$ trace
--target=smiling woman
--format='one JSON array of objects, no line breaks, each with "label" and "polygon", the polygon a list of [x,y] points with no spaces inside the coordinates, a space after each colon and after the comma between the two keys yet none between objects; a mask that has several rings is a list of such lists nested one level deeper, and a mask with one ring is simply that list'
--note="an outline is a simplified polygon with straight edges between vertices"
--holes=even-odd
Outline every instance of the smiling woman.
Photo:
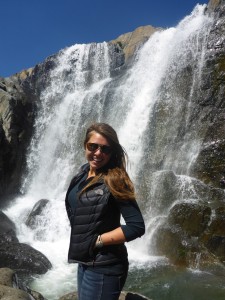
[{"label": "smiling woman", "polygon": [[89,163],[90,167],[90,172],[89,170],[88,178],[97,175],[98,169],[102,168],[103,167],[110,161],[111,155],[111,148],[106,138],[100,134],[96,132],[93,131],[90,138],[88,143],[86,145],[86,158]]},{"label": "smiling woman", "polygon": [[[83,166],[80,171],[73,179],[68,190],[66,197],[66,207],[71,226],[71,235],[68,259],[70,263],[78,263],[78,290],[79,300],[90,300],[94,299],[105,300],[114,300],[118,299],[127,277],[128,267],[128,259],[127,250],[124,243],[135,239],[143,235],[145,231],[145,227],[142,215],[135,199],[133,185],[126,171],[126,166],[125,151],[119,143],[117,135],[113,128],[107,124],[103,123],[96,123],[89,127],[87,131],[84,143],[86,158],[88,163]],[[122,215],[125,221],[125,225],[120,225],[120,216]]]}]

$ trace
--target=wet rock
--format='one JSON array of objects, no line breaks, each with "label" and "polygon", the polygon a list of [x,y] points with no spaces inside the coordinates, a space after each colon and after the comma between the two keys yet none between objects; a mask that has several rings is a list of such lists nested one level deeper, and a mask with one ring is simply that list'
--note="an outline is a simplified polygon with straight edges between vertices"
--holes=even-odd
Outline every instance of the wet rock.
[{"label": "wet rock", "polygon": [[3,268],[7,267],[17,271],[22,274],[28,275],[37,274],[43,274],[47,272],[51,267],[51,263],[42,253],[37,250],[26,244],[20,243],[16,235],[16,228],[14,223],[2,212],[0,212],[0,268]]},{"label": "wet rock", "polygon": [[175,205],[174,205],[170,211],[168,219],[168,223],[172,225],[176,225],[180,226],[185,233],[190,236],[195,237],[200,236],[204,231],[206,229],[211,217],[211,211],[210,207],[196,203],[179,203]]},{"label": "wet rock", "polygon": [[207,42],[206,61],[205,65],[202,71],[202,80],[200,86],[200,92],[195,97],[197,106],[195,108],[197,112],[199,104],[202,107],[198,114],[201,121],[202,135],[203,142],[197,158],[194,165],[192,167],[192,175],[203,181],[209,185],[220,188],[225,188],[224,183],[224,151],[225,147],[224,138],[225,131],[224,124],[224,117],[225,105],[224,101],[225,89],[225,82],[224,78],[225,66],[225,53],[224,49],[225,40],[224,36],[225,28],[225,6],[223,1],[217,0],[209,0],[208,13],[215,18],[209,34]]},{"label": "wet rock", "polygon": [[178,203],[170,211],[168,218],[159,227],[154,238],[155,247],[157,248],[158,254],[165,255],[169,258],[172,263],[188,267],[199,268],[204,268],[208,265],[225,263],[225,207],[217,207],[214,211],[208,206],[195,203]]},{"label": "wet rock", "polygon": [[48,299],[44,298],[44,296],[38,292],[30,289],[30,288],[26,286],[22,286],[24,287],[20,289],[24,290],[28,295],[29,293],[30,298],[34,300],[46,300]]},{"label": "wet rock", "polygon": [[10,268],[14,270],[20,274],[30,275],[37,274],[43,274],[47,272],[52,266],[50,262],[42,253],[37,250],[26,244],[20,243],[5,243],[0,245],[0,267],[6,267]]},{"label": "wet rock", "polygon": [[0,211],[0,244],[6,242],[18,242],[18,239],[16,235],[16,229],[15,225],[4,213]]},{"label": "wet rock", "polygon": [[24,167],[26,150],[32,132],[33,118],[34,116],[32,99],[29,99],[22,89],[20,80],[16,76],[9,78],[0,78],[0,152],[0,207],[4,207],[8,199],[9,195],[13,195],[19,192],[19,188],[21,181],[21,175]]},{"label": "wet rock", "polygon": [[[225,184],[224,180],[225,174],[224,172],[225,168],[225,164],[223,159],[220,159],[223,157],[225,150],[225,141],[218,137],[218,139],[216,142],[215,139],[216,135],[214,135],[214,139],[211,139],[211,141],[205,143],[201,151],[198,156],[196,163],[194,168],[193,166],[194,175],[202,179],[206,184],[212,185],[218,188],[225,188]],[[222,124],[218,125],[219,121],[217,121],[217,126],[214,125],[211,131],[212,136],[215,131],[216,131],[222,135],[223,133]],[[208,139],[210,138],[208,135]]]},{"label": "wet rock", "polygon": [[156,254],[165,256],[169,259],[172,264],[184,267],[187,267],[195,269],[204,269],[209,266],[218,265],[221,263],[203,244],[199,243],[198,238],[189,236],[177,225],[172,226],[165,223],[158,227],[157,233],[154,238],[154,242],[157,249]]},{"label": "wet rock", "polygon": [[[176,200],[178,196],[177,181],[178,181],[177,177],[173,171],[159,171],[153,173],[143,180],[145,174],[141,174],[142,178],[140,186],[138,186],[138,193],[144,198],[151,199],[147,205],[147,210],[149,205],[149,209],[153,215],[161,214],[168,210],[172,203]],[[142,209],[146,209],[146,203],[144,208],[141,207],[142,203],[138,203]]]},{"label": "wet rock", "polygon": [[156,233],[153,238],[153,242],[156,249],[156,253],[159,255],[166,255],[173,264],[178,265],[186,265],[186,252],[189,251],[190,245],[189,247],[190,242],[184,234],[182,230],[179,226],[171,226],[166,223],[160,225]]},{"label": "wet rock", "polygon": [[209,238],[207,243],[206,246],[210,251],[211,252],[215,254],[224,264],[225,262],[225,236],[219,236],[213,235],[215,236],[211,236],[211,238]]},{"label": "wet rock", "polygon": [[204,233],[201,238],[201,240],[208,250],[214,254],[215,256],[219,258],[221,262],[225,263],[225,207],[220,207],[216,209],[215,210],[211,222],[207,229]]},{"label": "wet rock", "polygon": [[[200,242],[200,238],[208,228],[211,216],[211,209],[207,206],[194,203],[177,203],[170,211],[168,218],[159,227],[155,235],[154,240],[157,251],[161,255],[166,255],[173,264],[189,267],[197,267],[209,264],[219,263],[219,261],[210,250],[206,248],[204,244]],[[198,260],[198,256],[202,258]]]},{"label": "wet rock", "polygon": [[213,209],[222,205],[224,205],[225,201],[224,190],[222,189],[214,188],[195,178],[183,175],[177,175],[172,171],[160,171],[154,172],[147,178],[147,185],[140,185],[141,191],[139,192],[152,201],[148,204],[151,205],[151,211],[154,211],[154,215],[161,214],[167,214],[170,208],[173,204],[180,201],[185,201],[189,202],[192,201],[199,202],[200,205],[204,204],[208,206]]},{"label": "wet rock", "polygon": [[0,268],[0,299],[15,300],[21,299],[24,300],[44,300],[44,297],[40,294],[25,287],[23,289],[22,287],[18,285],[18,281],[17,274],[12,269],[6,268]]},{"label": "wet rock", "polygon": [[151,182],[151,198],[154,199],[154,209],[157,209],[158,211],[159,212],[164,210],[165,211],[168,209],[177,198],[178,189],[177,188],[178,179],[174,172],[172,171],[158,171],[160,172],[156,172],[152,175]]},{"label": "wet rock", "polygon": [[49,200],[45,199],[41,199],[35,204],[26,221],[25,224],[32,229],[36,229],[39,224],[39,218],[42,214],[44,210],[49,202]]}]

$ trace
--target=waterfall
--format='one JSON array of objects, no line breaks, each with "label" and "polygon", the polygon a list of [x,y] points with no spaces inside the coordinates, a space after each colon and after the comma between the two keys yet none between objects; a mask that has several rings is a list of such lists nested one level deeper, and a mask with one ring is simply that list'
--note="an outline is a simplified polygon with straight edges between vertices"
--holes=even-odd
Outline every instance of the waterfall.
[{"label": "waterfall", "polygon": [[[22,195],[4,212],[17,223],[19,240],[30,244],[48,257],[53,265],[53,269],[43,276],[35,280],[34,286],[48,299],[55,299],[64,293],[75,289],[75,265],[67,265],[67,251],[69,243],[69,226],[64,205],[65,193],[70,180],[84,162],[83,139],[86,128],[94,121],[100,121],[108,123],[116,129],[121,143],[127,151],[130,159],[130,173],[140,196],[140,206],[143,210],[148,232],[143,238],[128,244],[131,267],[146,264],[154,264],[157,258],[151,255],[150,238],[161,216],[166,213],[165,205],[157,202],[155,196],[162,186],[161,172],[165,171],[183,175],[187,176],[198,152],[201,141],[195,129],[190,127],[190,119],[192,115],[192,101],[200,80],[204,59],[205,44],[211,20],[204,14],[205,6],[197,5],[192,14],[180,22],[177,27],[156,32],[139,51],[132,66],[123,72],[118,80],[117,75],[111,75],[112,59],[107,43],[76,45],[60,51],[56,58],[56,67],[50,72],[49,85],[42,91],[35,126],[35,130],[27,157],[27,170],[22,187]],[[35,203],[41,199],[48,199],[50,202],[41,218],[40,225],[36,230],[29,229],[24,222]],[[188,84],[181,88],[181,78],[186,78]],[[189,77],[184,72],[192,67]]]}]

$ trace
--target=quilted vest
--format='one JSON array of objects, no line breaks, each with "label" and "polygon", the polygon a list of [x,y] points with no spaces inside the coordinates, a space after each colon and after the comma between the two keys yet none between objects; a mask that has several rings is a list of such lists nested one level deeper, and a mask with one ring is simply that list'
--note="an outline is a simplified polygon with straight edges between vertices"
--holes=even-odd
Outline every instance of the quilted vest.
[{"label": "quilted vest", "polygon": [[[100,249],[93,249],[98,235],[116,228],[120,226],[120,213],[116,204],[116,200],[112,196],[107,186],[106,186],[103,181],[97,183],[84,193],[80,195],[79,199],[76,203],[76,208],[71,220],[71,230],[70,245],[68,255],[68,263],[79,262],[89,265],[105,265],[122,261],[127,259],[127,251],[124,244],[119,245],[105,246]],[[76,183],[76,178],[72,183]],[[79,180],[80,176],[75,177]],[[67,206],[67,211],[70,209]],[[71,186],[69,190],[71,190]]]}]

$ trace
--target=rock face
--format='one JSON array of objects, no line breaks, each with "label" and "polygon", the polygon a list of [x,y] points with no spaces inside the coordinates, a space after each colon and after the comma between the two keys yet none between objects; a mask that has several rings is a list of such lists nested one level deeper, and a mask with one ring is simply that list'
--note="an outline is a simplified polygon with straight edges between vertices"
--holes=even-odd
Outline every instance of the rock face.
[{"label": "rock face", "polygon": [[[173,263],[191,267],[203,267],[213,264],[224,264],[224,241],[225,236],[223,230],[225,198],[224,194],[225,182],[225,142],[224,138],[225,134],[224,120],[225,112],[225,25],[225,1],[210,1],[205,13],[214,17],[214,21],[208,33],[205,54],[205,63],[201,71],[201,78],[198,82],[198,87],[193,89],[190,106],[189,119],[178,122],[178,135],[169,135],[167,129],[171,123],[182,117],[182,113],[187,114],[184,109],[171,119],[172,111],[176,111],[176,107],[168,107],[166,100],[157,103],[154,110],[154,123],[147,130],[152,136],[151,144],[145,141],[146,147],[145,153],[149,156],[144,165],[146,180],[152,184],[141,187],[152,201],[151,209],[160,212],[165,216],[155,235],[154,243],[157,254],[166,255]],[[173,154],[178,149],[185,146],[184,141],[186,137],[189,147],[196,137],[196,133],[200,142],[199,150],[194,162],[188,171],[183,173],[182,167],[176,167],[177,174],[188,174],[188,177],[179,178],[169,171],[154,172],[153,170],[174,166],[179,159],[182,165],[187,149],[180,158],[172,155],[169,160],[169,150],[164,153],[162,149],[169,149],[168,144],[173,150]],[[173,88],[174,98],[185,99],[186,103],[190,97],[190,91],[187,87],[192,84],[194,64],[187,64],[186,68],[179,70],[175,79],[177,85]],[[166,83],[162,84],[160,97],[164,99],[171,81],[164,78]]]},{"label": "rock face", "polygon": [[120,36],[116,39],[111,41],[111,43],[115,44],[119,44],[121,48],[122,48],[125,55],[125,62],[128,63],[134,58],[134,55],[138,50],[147,40],[154,32],[161,30],[160,28],[155,28],[149,25],[147,26],[143,26],[139,27],[132,32],[127,33]]},{"label": "rock face", "polygon": [[196,103],[196,108],[203,112],[196,117],[203,119],[201,127],[204,134],[202,147],[192,171],[193,176],[197,177],[204,182],[215,187],[221,188],[225,188],[224,179],[224,169],[225,165],[224,158],[225,143],[224,138],[225,133],[224,122],[225,104],[224,100],[225,88],[225,50],[224,52],[225,39],[224,35],[225,29],[225,3],[222,1],[210,1],[209,10],[210,14],[215,14],[215,21],[210,32],[208,40],[206,58],[207,62],[206,66],[203,70],[203,79],[200,88],[200,94],[197,94]]},{"label": "rock face", "polygon": [[10,78],[0,78],[0,207],[4,205],[3,200],[6,197],[18,192],[21,181],[21,170],[24,169],[26,149],[31,136],[33,122],[34,112],[32,100],[29,96],[24,93],[21,87],[21,79],[15,76]]},{"label": "rock face", "polygon": [[[211,265],[224,263],[224,211],[224,191],[207,185],[198,180],[176,175],[170,171],[160,172],[160,179],[156,176],[156,180],[161,180],[160,188],[165,185],[166,189],[155,189],[152,196],[155,200],[154,209],[162,212],[164,208],[164,215],[167,215],[158,227],[154,235],[152,242],[157,250],[155,254],[166,255],[172,263],[177,265],[196,268],[197,267],[204,268]],[[187,184],[190,189],[185,189]]]},{"label": "rock face", "polygon": [[46,199],[42,199],[37,202],[28,216],[26,221],[25,224],[29,227],[33,229],[35,229],[38,225],[38,218],[42,213],[46,206],[49,202],[50,201]]},{"label": "rock face", "polygon": [[208,7],[210,11],[214,11],[221,3],[221,0],[210,0],[208,6]]}]

